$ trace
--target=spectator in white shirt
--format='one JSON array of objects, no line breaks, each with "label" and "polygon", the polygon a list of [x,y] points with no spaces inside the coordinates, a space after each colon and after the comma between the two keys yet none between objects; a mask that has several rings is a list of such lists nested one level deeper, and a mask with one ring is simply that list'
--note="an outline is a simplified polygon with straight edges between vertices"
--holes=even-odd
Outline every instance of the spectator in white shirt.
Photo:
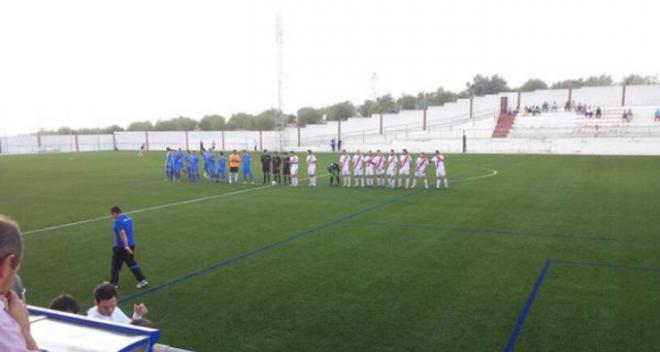
[{"label": "spectator in white shirt", "polygon": [[[131,324],[131,319],[123,313],[119,307],[117,307],[118,294],[115,286],[109,283],[103,283],[95,288],[94,292],[96,305],[90,308],[87,313],[87,316],[93,318],[127,324]],[[140,319],[148,313],[147,307],[143,303],[134,305],[132,319]]]}]

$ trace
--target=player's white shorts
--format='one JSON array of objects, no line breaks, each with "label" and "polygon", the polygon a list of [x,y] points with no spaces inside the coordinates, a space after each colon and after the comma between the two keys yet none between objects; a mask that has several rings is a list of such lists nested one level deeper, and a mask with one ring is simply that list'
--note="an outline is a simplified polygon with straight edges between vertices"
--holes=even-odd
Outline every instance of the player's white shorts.
[{"label": "player's white shorts", "polygon": [[446,176],[446,172],[444,167],[438,167],[440,168],[436,169],[436,176],[439,177],[444,177]]},{"label": "player's white shorts", "polygon": [[372,167],[367,167],[365,170],[366,175],[369,176],[373,176],[374,174],[374,168]]},{"label": "player's white shorts", "polygon": [[364,174],[364,170],[361,168],[357,169],[355,169],[354,172],[354,176],[362,176]]},{"label": "player's white shorts", "polygon": [[292,176],[296,176],[298,172],[298,167],[296,166],[291,166],[290,169],[290,173]]},{"label": "player's white shorts", "polygon": [[315,176],[316,171],[316,167],[314,166],[309,166],[307,170],[308,177],[309,176]]},{"label": "player's white shorts", "polygon": [[380,176],[384,175],[385,173],[385,169],[376,169],[376,174]]},{"label": "player's white shorts", "polygon": [[399,175],[402,176],[408,176],[410,174],[410,170],[409,169],[401,168],[399,170]]},{"label": "player's white shorts", "polygon": [[389,168],[387,171],[387,175],[392,177],[396,175],[396,170],[393,168]]},{"label": "player's white shorts", "polygon": [[345,176],[351,176],[350,169],[347,167],[346,167],[342,169],[342,175]]},{"label": "player's white shorts", "polygon": [[415,171],[415,177],[426,177],[426,172],[424,171]]}]

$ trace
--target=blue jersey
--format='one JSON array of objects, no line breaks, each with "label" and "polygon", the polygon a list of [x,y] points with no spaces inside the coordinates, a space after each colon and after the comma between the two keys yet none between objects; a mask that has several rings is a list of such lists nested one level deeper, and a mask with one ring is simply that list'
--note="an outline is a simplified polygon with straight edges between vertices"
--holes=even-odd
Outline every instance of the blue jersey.
[{"label": "blue jersey", "polygon": [[114,248],[122,248],[124,247],[119,234],[121,230],[124,230],[127,238],[127,242],[129,246],[135,246],[134,240],[132,219],[126,214],[119,214],[114,221],[115,243]]},{"label": "blue jersey", "polygon": [[175,167],[181,168],[183,166],[183,162],[184,156],[183,152],[180,151],[175,154],[175,164],[174,162]]},{"label": "blue jersey", "polygon": [[210,164],[212,167],[215,163],[215,157],[216,157],[214,152],[208,151],[205,157],[206,164],[207,162],[209,166]]},{"label": "blue jersey", "polygon": [[251,156],[247,154],[244,154],[242,158],[242,162],[241,163],[244,171],[245,169],[246,171],[251,169],[250,165],[251,161]]},{"label": "blue jersey", "polygon": [[226,164],[226,159],[224,156],[220,156],[218,159],[218,172],[223,173],[225,172]]},{"label": "blue jersey", "polygon": [[173,153],[170,151],[169,150],[166,154],[166,164],[165,164],[168,168],[173,166],[174,161],[173,160]]},{"label": "blue jersey", "polygon": [[192,169],[198,169],[198,165],[199,157],[196,155],[189,155],[188,158],[189,167]]}]

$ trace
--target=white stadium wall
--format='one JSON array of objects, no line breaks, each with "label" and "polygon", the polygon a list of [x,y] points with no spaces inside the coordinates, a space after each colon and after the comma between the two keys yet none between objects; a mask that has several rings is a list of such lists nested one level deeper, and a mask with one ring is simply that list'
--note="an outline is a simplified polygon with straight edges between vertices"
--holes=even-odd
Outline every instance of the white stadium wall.
[{"label": "white stadium wall", "polygon": [[[440,147],[447,151],[461,152],[463,133],[468,137],[468,152],[490,153],[495,152],[518,153],[600,153],[604,154],[621,153],[660,155],[660,146],[644,137],[660,137],[660,131],[650,115],[660,104],[660,85],[645,85],[641,86],[627,86],[587,87],[576,89],[549,89],[530,92],[508,92],[469,99],[462,99],[440,106],[432,106],[427,109],[425,120],[423,110],[403,110],[396,114],[377,114],[370,117],[353,117],[341,122],[333,121],[301,128],[289,127],[282,132],[274,131],[180,131],[120,132],[104,135],[37,135],[0,137],[0,154],[20,154],[46,152],[96,151],[107,150],[138,150],[143,143],[150,150],[163,150],[167,147],[187,149],[198,149],[201,141],[207,148],[215,143],[217,150],[245,149],[296,150],[314,149],[321,151],[329,150],[330,139],[340,137],[346,149],[387,149],[408,145],[411,150],[432,150]],[[554,125],[553,134],[542,132],[557,121],[548,121],[548,125],[536,126],[538,133],[518,132],[509,134],[509,138],[491,138],[499,114],[501,97],[506,97],[510,108],[557,102],[561,111],[569,95],[575,103],[606,108],[616,115],[623,104],[637,112],[630,128],[618,128],[623,131],[620,137],[613,135],[590,138],[582,134],[580,139],[572,139],[570,126],[563,132],[558,132]]]}]

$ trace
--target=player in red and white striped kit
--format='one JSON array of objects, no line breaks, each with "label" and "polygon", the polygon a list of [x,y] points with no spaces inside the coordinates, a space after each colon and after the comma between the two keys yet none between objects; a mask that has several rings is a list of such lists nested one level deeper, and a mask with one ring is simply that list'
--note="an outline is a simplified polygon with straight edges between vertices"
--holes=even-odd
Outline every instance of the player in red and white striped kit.
[{"label": "player in red and white striped kit", "polygon": [[387,166],[386,164],[388,179],[389,177],[389,185],[391,189],[394,189],[395,187],[396,169],[398,161],[398,157],[396,155],[394,150],[391,150],[390,154],[387,160]]},{"label": "player in red and white striped kit", "polygon": [[385,168],[386,159],[382,152],[378,149],[373,159],[373,162],[375,166],[376,178],[378,186],[385,187],[385,174],[386,166]]},{"label": "player in red and white striped kit", "polygon": [[427,178],[426,171],[428,164],[428,159],[423,151],[416,160],[416,164],[415,173],[413,181],[412,188],[416,187],[417,178],[423,178],[424,184],[425,189],[428,189],[428,182]]},{"label": "player in red and white striped kit", "polygon": [[296,187],[299,185],[298,174],[299,159],[297,155],[292,151],[290,154],[290,170],[291,182],[291,186]]},{"label": "player in red and white striped kit", "polygon": [[405,188],[408,189],[410,184],[410,179],[409,177],[410,173],[411,157],[406,149],[403,150],[400,161],[399,175],[398,184],[398,188],[402,188],[402,181],[405,177]]},{"label": "player in red and white striped kit", "polygon": [[350,157],[345,149],[343,149],[341,157],[340,155],[339,163],[341,168],[342,178],[342,187],[346,188],[350,187],[351,183],[350,163],[351,161]]},{"label": "player in red and white striped kit", "polygon": [[367,156],[365,158],[365,165],[366,185],[369,186],[373,186],[374,168],[374,160],[373,162],[374,157],[372,151],[369,151]]},{"label": "player in red and white striped kit", "polygon": [[353,158],[353,166],[354,182],[355,182],[354,186],[357,187],[361,185],[363,187],[365,186],[364,173],[364,156],[361,154],[359,148]]},{"label": "player in red and white striped kit", "polygon": [[435,150],[435,155],[432,159],[436,169],[436,189],[440,189],[441,181],[444,181],[445,188],[448,188],[448,179],[447,174],[445,168],[444,159],[444,155],[440,154],[439,150]]},{"label": "player in red and white striped kit", "polygon": [[316,187],[317,183],[316,182],[316,164],[317,160],[315,156],[312,151],[313,150],[308,150],[308,154],[306,158],[307,168],[307,174],[309,178],[310,182],[310,186],[315,187]]}]

